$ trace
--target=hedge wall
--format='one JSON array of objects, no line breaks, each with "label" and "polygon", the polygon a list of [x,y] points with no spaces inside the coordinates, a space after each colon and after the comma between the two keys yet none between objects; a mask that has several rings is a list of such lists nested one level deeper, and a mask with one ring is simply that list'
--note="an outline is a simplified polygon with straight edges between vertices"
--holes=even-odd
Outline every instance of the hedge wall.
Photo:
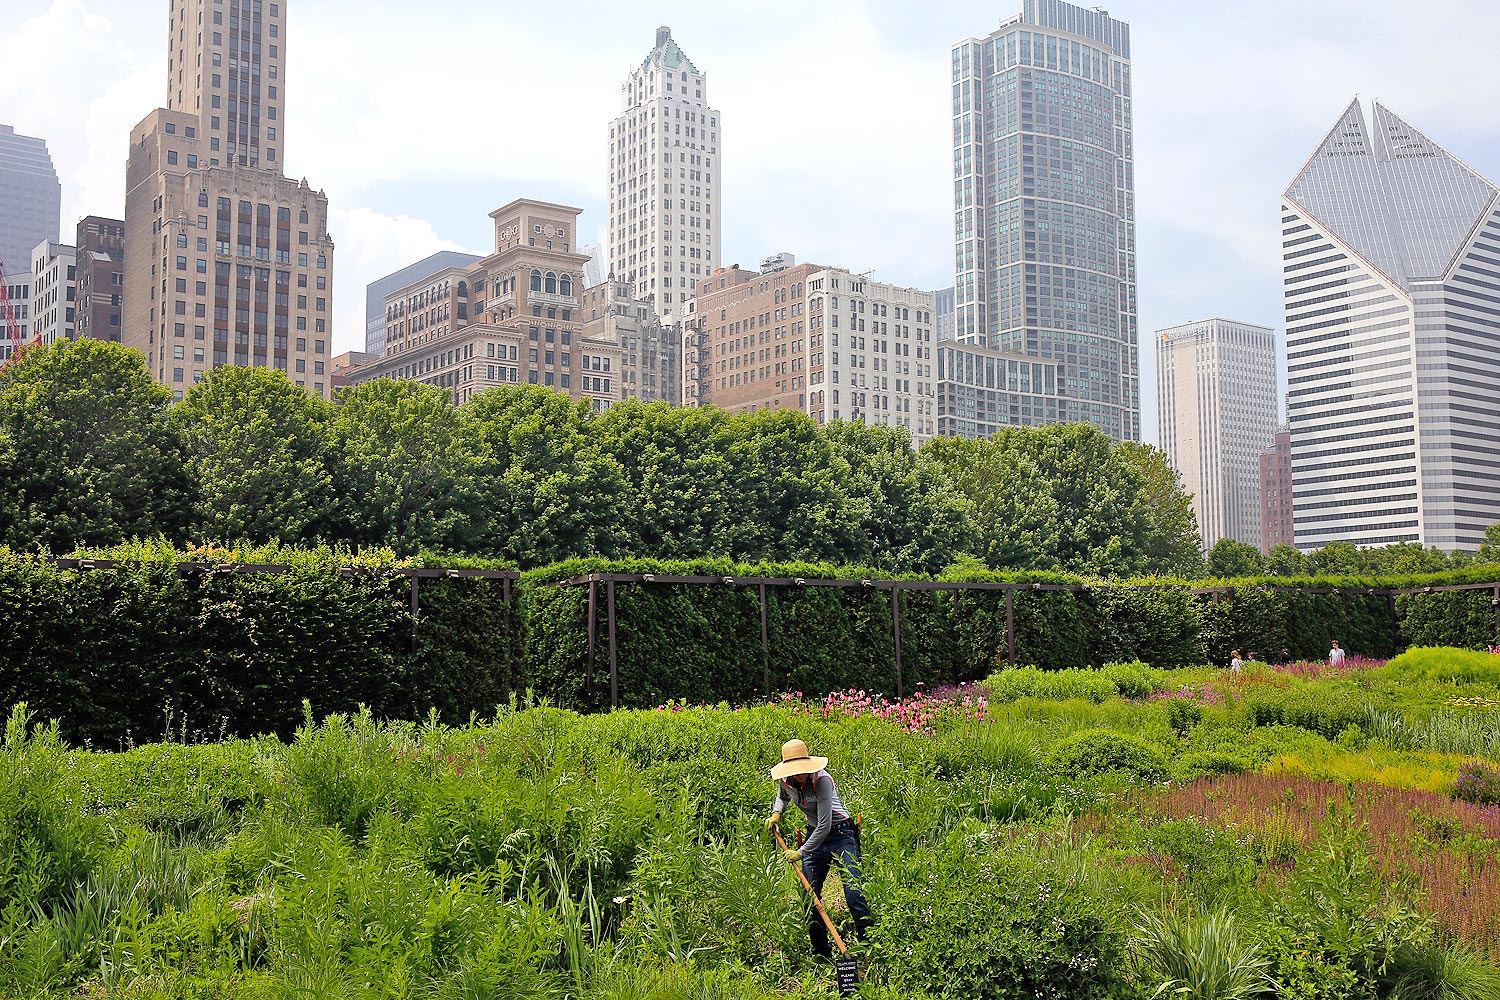
[{"label": "hedge wall", "polygon": [[[389,553],[359,557],[360,576],[340,576],[351,554],[326,550],[241,553],[236,561],[290,564],[284,574],[178,574],[176,564],[203,555],[154,547],[119,569],[55,570],[37,558],[0,549],[0,708],[25,700],[40,716],[59,718],[69,738],[110,745],[180,735],[287,733],[300,721],[305,698],[319,715],[367,705],[380,717],[413,718],[435,708],[449,721],[490,712],[513,692],[528,687],[566,707],[601,708],[610,704],[605,588],[598,587],[594,683],[587,684],[587,588],[551,585],[589,572],[864,579],[892,578],[860,567],[734,564],[727,561],[610,563],[579,559],[525,574],[507,605],[498,580],[423,579],[417,649],[412,651],[408,582]],[[1366,590],[1482,580],[1481,569],[1440,578],[1222,581],[1233,593],[1192,596],[1185,581],[1091,582],[1084,591],[1014,591],[1016,662],[1054,669],[1140,659],[1160,667],[1227,661],[1231,651],[1321,659],[1334,638],[1354,653],[1386,658],[1408,645],[1482,646],[1499,641],[1491,590],[1404,595],[1396,599],[1393,630],[1388,598]],[[769,650],[762,660],[758,591],[752,586],[616,584],[620,703],[647,707],[675,699],[740,702],[785,691],[825,692],[851,686],[891,694],[897,689],[889,591],[872,588],[768,588]],[[1005,656],[1005,593],[901,591],[903,681],[907,691],[982,678]],[[949,578],[969,582],[1083,583],[1064,575],[969,573]],[[1339,594],[1270,592],[1270,586],[1339,587]]]},{"label": "hedge wall", "polygon": [[135,563],[111,569],[55,570],[40,559],[0,550],[0,707],[25,700],[39,716],[58,718],[69,738],[110,745],[184,735],[289,733],[302,718],[304,698],[320,713],[352,710],[363,703],[383,717],[414,717],[435,706],[449,719],[492,710],[511,691],[523,650],[518,617],[504,605],[500,583],[467,579],[423,579],[417,650],[412,652],[409,580],[396,574],[393,561],[371,563],[359,577],[337,574],[348,555],[323,550],[251,560],[292,564],[289,572],[273,574],[177,573],[176,563],[192,555],[158,551]]}]

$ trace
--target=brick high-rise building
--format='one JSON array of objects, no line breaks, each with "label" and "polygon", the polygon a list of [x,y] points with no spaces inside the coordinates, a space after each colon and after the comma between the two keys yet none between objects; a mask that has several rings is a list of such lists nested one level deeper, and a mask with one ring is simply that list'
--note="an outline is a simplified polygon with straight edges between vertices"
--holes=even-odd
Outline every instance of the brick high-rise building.
[{"label": "brick high-rise building", "polygon": [[123,342],[146,353],[151,374],[180,395],[211,368],[224,364],[277,367],[311,392],[326,396],[330,390],[333,243],[327,231],[327,196],[283,174],[287,0],[169,0],[169,102],[132,129],[127,169]]},{"label": "brick high-rise building", "polygon": [[78,338],[89,338],[117,342],[121,341],[121,319],[123,314],[124,258],[124,221],[89,215],[78,222],[76,240],[76,334]]},{"label": "brick high-rise building", "polygon": [[1289,426],[1283,424],[1277,428],[1272,446],[1261,453],[1259,459],[1261,491],[1261,551],[1266,554],[1275,545],[1294,545],[1294,524],[1291,470],[1291,435]]},{"label": "brick high-rise building", "polygon": [[386,377],[413,379],[448,389],[457,405],[490,386],[523,384],[541,385],[588,400],[599,410],[620,399],[624,352],[616,343],[585,339],[580,299],[586,256],[576,250],[577,219],[582,209],[521,198],[492,213],[496,251],[473,265],[444,268],[386,296],[386,356],[346,373],[350,384]]},{"label": "brick high-rise building", "polygon": [[696,308],[703,333],[699,366],[700,401],[743,413],[793,407],[822,423],[838,419],[906,428],[918,445],[937,432],[934,293],[877,282],[849,270],[796,262],[784,253],[763,262],[760,272],[733,267],[718,270],[700,290]]},{"label": "brick high-rise building", "polygon": [[685,55],[665,26],[657,30],[655,47],[622,85],[622,114],[611,123],[609,140],[608,237],[607,254],[614,277],[633,285],[636,298],[652,306],[666,324],[682,322],[699,285],[718,267],[721,239],[720,184],[720,114],[706,103],[706,76]]}]

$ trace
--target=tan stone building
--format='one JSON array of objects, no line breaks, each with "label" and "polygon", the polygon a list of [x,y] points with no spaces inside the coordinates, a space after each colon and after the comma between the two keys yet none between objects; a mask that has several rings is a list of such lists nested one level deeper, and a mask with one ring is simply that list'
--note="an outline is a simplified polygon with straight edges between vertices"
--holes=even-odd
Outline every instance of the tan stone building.
[{"label": "tan stone building", "polygon": [[347,374],[352,384],[385,377],[408,378],[448,389],[457,405],[491,385],[540,384],[591,402],[599,410],[620,399],[624,351],[612,342],[585,340],[581,300],[585,255],[577,251],[576,232],[581,209],[521,198],[492,213],[495,252],[471,266],[446,268],[387,296],[387,355]]},{"label": "tan stone building", "polygon": [[906,428],[918,446],[937,432],[934,304],[932,292],[871,281],[867,276],[816,264],[797,264],[789,254],[768,258],[757,272],[735,266],[718,270],[700,290],[697,306],[700,333],[686,340],[684,369],[696,372],[695,386],[684,395],[740,413],[793,407],[822,423],[838,419]]},{"label": "tan stone building", "polygon": [[132,132],[127,170],[122,341],[146,354],[152,374],[180,395],[215,365],[236,364],[279,368],[311,392],[329,394],[333,243],[327,232],[327,196],[282,174],[286,1],[170,0],[169,105],[150,114]]},{"label": "tan stone building", "polygon": [[583,330],[586,340],[613,343],[622,350],[621,399],[639,399],[645,402],[664,401],[676,406],[681,402],[680,383],[681,327],[663,323],[650,306],[633,295],[630,282],[620,281],[612,275],[607,280],[584,290],[582,306],[585,317]]}]

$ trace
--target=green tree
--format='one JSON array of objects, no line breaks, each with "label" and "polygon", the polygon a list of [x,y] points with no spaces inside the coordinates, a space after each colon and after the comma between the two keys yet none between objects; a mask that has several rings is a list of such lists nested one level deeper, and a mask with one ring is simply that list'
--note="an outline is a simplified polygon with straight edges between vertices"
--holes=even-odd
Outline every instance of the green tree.
[{"label": "green tree", "polygon": [[1328,543],[1322,548],[1307,554],[1307,570],[1310,575],[1357,575],[1362,573],[1365,561],[1356,545],[1345,541],[1335,541]]},{"label": "green tree", "polygon": [[1264,559],[1264,571],[1270,575],[1290,576],[1306,575],[1307,571],[1307,558],[1302,552],[1293,546],[1285,544],[1279,544],[1272,547]]},{"label": "green tree", "polygon": [[960,492],[972,508],[973,552],[992,569],[1057,568],[1062,529],[1059,517],[1059,506],[1040,467],[1032,459],[1009,450],[995,442],[955,438],[933,438],[923,448],[921,456]]},{"label": "green tree", "polygon": [[459,415],[448,391],[408,380],[380,379],[339,390],[329,425],[329,453],[336,498],[335,517],[338,535],[356,544],[388,546],[403,554],[421,551],[468,551],[475,530],[474,517],[476,458],[464,438]]},{"label": "green tree", "polygon": [[1260,576],[1264,571],[1264,565],[1261,553],[1256,547],[1230,538],[1220,538],[1210,550],[1207,559],[1207,569],[1210,576],[1221,578],[1238,578]]},{"label": "green tree", "polygon": [[1139,500],[1150,529],[1145,554],[1149,573],[1195,578],[1203,573],[1204,565],[1199,528],[1192,505],[1192,497],[1184,490],[1180,477],[1168,460],[1165,452],[1150,445],[1128,441],[1117,446],[1120,455],[1140,471],[1145,486]]},{"label": "green tree", "polygon": [[133,537],[163,535],[178,541],[184,533],[192,503],[192,485],[181,458],[182,441],[167,416],[173,393],[152,380],[139,353],[117,344],[88,339],[28,350],[16,362],[0,370],[0,541],[14,548],[67,552],[77,547],[114,545]]},{"label": "green tree", "polygon": [[323,527],[332,509],[333,487],[325,456],[326,423],[331,413],[330,404],[293,384],[287,374],[277,369],[221,365],[191,389],[172,414],[184,440],[188,468],[198,486],[196,531],[204,541],[298,542],[310,538]]},{"label": "green tree", "polygon": [[1496,522],[1486,529],[1483,540],[1476,554],[1475,563],[1487,565],[1500,563],[1500,522]]},{"label": "green tree", "polygon": [[575,401],[561,393],[530,385],[489,389],[468,401],[459,411],[464,434],[477,459],[476,543],[481,551],[530,567],[577,556],[598,555],[612,557],[622,554],[627,537],[621,526],[625,492],[624,472],[613,458],[602,453],[588,426],[591,419],[588,401]]},{"label": "green tree", "polygon": [[955,487],[936,463],[921,457],[913,450],[909,433],[903,428],[874,426],[852,421],[833,421],[823,430],[850,474],[848,492],[860,514],[860,535],[852,561],[876,565],[890,570],[938,573],[977,544],[972,502]]}]

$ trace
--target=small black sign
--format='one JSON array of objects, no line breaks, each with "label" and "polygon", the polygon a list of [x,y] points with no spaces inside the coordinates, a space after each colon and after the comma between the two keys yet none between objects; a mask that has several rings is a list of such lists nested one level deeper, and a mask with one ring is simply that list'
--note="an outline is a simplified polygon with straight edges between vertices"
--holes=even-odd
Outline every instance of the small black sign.
[{"label": "small black sign", "polygon": [[847,996],[856,994],[858,990],[858,980],[857,963],[855,959],[846,957],[834,959],[835,975],[839,996]]}]

